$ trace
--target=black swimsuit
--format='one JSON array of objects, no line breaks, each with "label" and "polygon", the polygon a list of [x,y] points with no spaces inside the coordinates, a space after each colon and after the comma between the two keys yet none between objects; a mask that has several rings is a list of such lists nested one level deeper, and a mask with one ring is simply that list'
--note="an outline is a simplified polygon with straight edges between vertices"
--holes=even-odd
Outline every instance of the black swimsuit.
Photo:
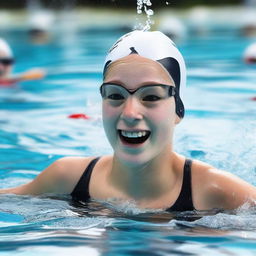
[{"label": "black swimsuit", "polygon": [[[185,162],[183,173],[183,182],[182,186],[181,191],[176,201],[172,206],[165,210],[170,211],[190,211],[194,210],[194,208],[192,198],[191,175],[191,168],[192,162],[190,159],[186,159]],[[97,162],[100,158],[99,157],[92,160],[87,167],[71,194],[73,200],[85,202],[89,200],[90,199],[89,188],[89,184],[91,175],[94,167]]]}]

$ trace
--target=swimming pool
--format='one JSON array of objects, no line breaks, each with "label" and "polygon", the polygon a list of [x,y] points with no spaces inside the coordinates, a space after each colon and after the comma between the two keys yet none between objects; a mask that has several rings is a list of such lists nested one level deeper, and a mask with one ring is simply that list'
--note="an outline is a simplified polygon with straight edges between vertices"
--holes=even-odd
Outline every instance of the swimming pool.
[{"label": "swimming pool", "polygon": [[[101,71],[105,52],[124,31],[114,30],[75,30],[68,34],[56,34],[46,45],[32,45],[25,31],[2,31],[1,35],[9,41],[17,57],[16,73],[36,66],[47,68],[49,74],[44,80],[24,82],[13,88],[0,88],[0,188],[15,186],[31,180],[47,166],[59,157],[72,155],[79,156],[108,154],[111,150],[103,133],[100,111],[100,98],[98,90],[101,79]],[[125,204],[117,207],[111,202],[91,202],[83,207],[73,204],[68,196],[51,195],[38,197],[7,195],[0,195],[0,255],[73,255],[82,253],[88,255],[256,255],[256,235],[255,210],[248,210],[246,206],[233,212],[208,212],[175,214],[164,212],[150,212],[136,209],[133,205]],[[256,142],[256,102],[249,99],[256,95],[255,81],[256,77],[255,66],[247,66],[241,62],[242,51],[253,40],[240,37],[238,31],[221,31],[199,36],[192,35],[178,45],[185,57],[188,67],[188,84],[186,94],[186,117],[176,129],[175,141],[175,150],[186,156],[205,161],[217,167],[231,172],[256,185],[255,168]],[[74,113],[86,113],[91,119],[69,119],[67,116]]]}]

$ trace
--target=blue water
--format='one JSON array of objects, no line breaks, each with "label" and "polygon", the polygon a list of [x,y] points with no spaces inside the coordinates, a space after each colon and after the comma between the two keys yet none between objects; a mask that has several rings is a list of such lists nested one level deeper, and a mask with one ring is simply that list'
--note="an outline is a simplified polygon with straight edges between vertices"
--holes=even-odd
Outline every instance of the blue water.
[{"label": "blue water", "polygon": [[[19,185],[31,180],[53,161],[64,156],[84,156],[108,154],[112,152],[102,129],[100,99],[98,89],[101,82],[101,71],[105,53],[114,41],[125,31],[117,30],[88,30],[84,29],[53,34],[48,43],[43,45],[33,45],[25,31],[4,30],[0,32],[9,42],[14,50],[17,61],[15,72],[21,72],[34,67],[46,68],[49,74],[44,80],[23,82],[12,88],[0,88],[0,187],[5,188]],[[46,195],[37,197],[8,195],[0,195],[0,255],[97,255],[256,255],[256,211],[245,206],[233,212],[206,212],[177,214],[157,211],[151,212],[140,210],[129,203],[117,206],[110,202],[91,202],[84,206],[73,205],[68,196],[56,195]],[[242,54],[246,46],[254,40],[240,37],[237,31],[216,32],[201,36],[192,35],[179,43],[179,47],[184,55],[188,66],[188,84],[185,97],[186,117],[176,129],[175,142],[175,150],[186,156],[204,161],[235,174],[255,185],[256,125],[256,101],[249,100],[256,95],[256,67],[242,64]],[[84,113],[91,117],[89,120],[67,118],[72,113]]]}]

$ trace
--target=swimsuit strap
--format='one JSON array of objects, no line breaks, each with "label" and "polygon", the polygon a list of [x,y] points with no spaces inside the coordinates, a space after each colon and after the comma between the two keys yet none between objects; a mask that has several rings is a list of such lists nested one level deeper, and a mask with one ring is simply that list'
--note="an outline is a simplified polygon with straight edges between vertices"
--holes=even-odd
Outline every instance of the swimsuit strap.
[{"label": "swimsuit strap", "polygon": [[94,159],[89,163],[81,177],[75,187],[71,194],[73,200],[74,199],[77,201],[81,201],[85,202],[90,198],[89,189],[89,184],[92,172],[94,167],[100,158],[101,157],[98,157]]},{"label": "swimsuit strap", "polygon": [[[174,204],[169,208],[168,207],[167,211],[190,211],[194,210],[194,208],[192,198],[191,174],[191,170],[192,160],[188,159],[187,159],[185,161],[183,173],[183,181],[181,191],[178,198]],[[80,201],[86,202],[89,198],[90,200],[89,188],[89,184],[92,172],[94,167],[100,158],[101,157],[96,157],[98,158],[93,159],[88,165],[71,194],[73,200]]]},{"label": "swimsuit strap", "polygon": [[181,191],[178,198],[174,204],[169,208],[168,207],[167,211],[190,211],[194,210],[193,202],[192,197],[191,175],[191,173],[192,159],[186,159],[185,161],[183,175],[183,182],[182,186]]}]

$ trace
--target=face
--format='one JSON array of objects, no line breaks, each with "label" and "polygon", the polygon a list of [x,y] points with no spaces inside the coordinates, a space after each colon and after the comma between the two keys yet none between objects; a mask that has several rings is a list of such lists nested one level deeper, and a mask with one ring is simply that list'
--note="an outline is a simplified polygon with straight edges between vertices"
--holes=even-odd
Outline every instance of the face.
[{"label": "face", "polygon": [[4,52],[0,50],[0,78],[4,78],[8,77],[11,73],[12,69],[13,58],[9,56]]},{"label": "face", "polygon": [[115,156],[121,161],[127,164],[132,165],[145,164],[159,155],[169,151],[171,147],[174,126],[178,119],[175,112],[175,101],[172,95],[175,84],[168,73],[160,64],[152,60],[147,59],[135,54],[123,58],[111,64],[107,71],[104,81],[105,85],[102,86],[103,101],[102,105],[103,117],[103,123],[106,134],[109,141],[114,150]]}]

